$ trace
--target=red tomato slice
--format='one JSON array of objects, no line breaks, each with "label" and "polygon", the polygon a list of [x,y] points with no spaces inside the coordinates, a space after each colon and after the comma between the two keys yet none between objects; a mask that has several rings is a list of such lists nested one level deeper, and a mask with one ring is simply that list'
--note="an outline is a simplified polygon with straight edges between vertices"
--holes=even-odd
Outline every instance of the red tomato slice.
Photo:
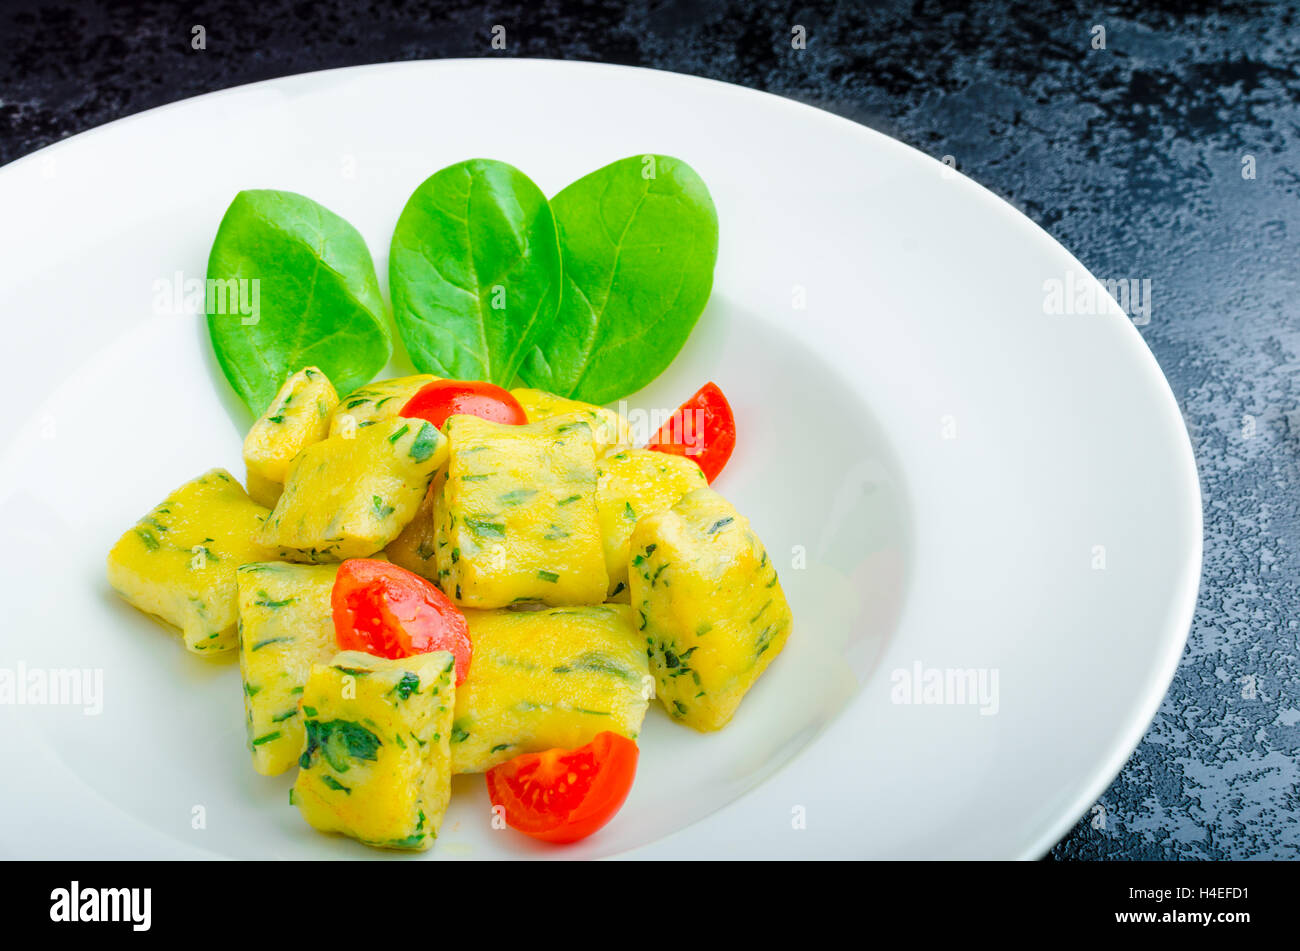
[{"label": "red tomato slice", "polygon": [[401,411],[400,416],[425,419],[440,429],[449,416],[458,414],[475,416],[498,423],[520,425],[527,422],[526,414],[519,402],[506,390],[494,384],[478,381],[437,380],[425,385],[407,402]]},{"label": "red tomato slice", "polygon": [[424,578],[396,565],[372,559],[347,559],[340,565],[331,594],[331,604],[337,643],[342,650],[358,650],[393,659],[440,650],[451,652],[455,657],[457,686],[463,682],[468,672],[472,654],[472,646],[465,617],[438,588]]},{"label": "red tomato slice", "polygon": [[591,743],[573,750],[553,749],[538,753],[523,754],[489,770],[486,775],[489,796],[494,806],[503,806],[505,821],[509,826],[534,838],[555,843],[569,843],[590,835],[606,824],[625,802],[633,781],[639,753],[635,742],[619,734],[607,731],[597,735]]},{"label": "red tomato slice", "polygon": [[651,439],[647,448],[671,454],[687,456],[699,464],[710,484],[714,481],[726,465],[736,444],[736,426],[731,407],[719,387],[710,381],[679,408]]}]

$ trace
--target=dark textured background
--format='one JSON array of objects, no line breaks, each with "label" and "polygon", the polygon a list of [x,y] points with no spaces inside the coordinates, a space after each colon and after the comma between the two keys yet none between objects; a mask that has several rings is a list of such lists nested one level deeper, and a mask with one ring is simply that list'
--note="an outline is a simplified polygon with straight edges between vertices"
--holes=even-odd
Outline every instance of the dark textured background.
[{"label": "dark textured background", "polygon": [[[0,163],[121,116],[203,92],[301,71],[390,60],[499,55],[600,60],[697,74],[774,92],[840,113],[935,155],[953,154],[960,169],[1025,211],[1102,277],[1152,280],[1152,320],[1141,329],[1182,404],[1197,454],[1205,498],[1206,557],[1198,612],[1176,680],[1145,740],[1093,812],[1052,853],[1056,858],[1300,858],[1300,630],[1300,478],[1300,307],[1296,302],[1300,237],[1300,15],[1294,5],[1179,2],[1094,4],[658,2],[633,10],[611,3],[497,3],[488,11],[469,3],[208,2],[186,8],[162,3],[119,3],[104,7],[4,2],[0,9]],[[790,56],[790,25],[807,27],[808,49]],[[489,29],[507,25],[509,50],[492,52]],[[207,27],[207,50],[189,48],[193,24]],[[1106,27],[1106,50],[1089,48],[1095,23]],[[1241,175],[1245,156],[1255,157],[1256,178]]]}]

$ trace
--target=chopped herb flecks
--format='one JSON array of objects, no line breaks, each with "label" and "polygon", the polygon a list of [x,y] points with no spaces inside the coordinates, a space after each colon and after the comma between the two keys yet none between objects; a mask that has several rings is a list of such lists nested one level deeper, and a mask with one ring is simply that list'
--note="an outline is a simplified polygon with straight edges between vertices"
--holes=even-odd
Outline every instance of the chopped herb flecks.
[{"label": "chopped herb flecks", "polygon": [[441,437],[438,431],[431,423],[425,422],[413,441],[409,453],[410,457],[416,462],[423,462],[429,459],[437,448]]},{"label": "chopped herb flecks", "polygon": [[292,642],[294,638],[286,636],[282,637],[276,637],[264,639],[253,644],[251,651],[257,651],[272,644],[284,642]]},{"label": "chopped herb flecks", "polygon": [[404,672],[397,685],[389,692],[397,695],[401,700],[405,701],[414,693],[419,694],[420,682],[419,676],[411,672]]},{"label": "chopped herb flecks", "polygon": [[382,742],[377,735],[358,723],[346,720],[321,721],[309,718],[306,722],[306,747],[300,759],[300,766],[305,769],[311,766],[314,753],[319,750],[334,772],[346,772],[350,767],[349,759],[376,761],[378,749]]},{"label": "chopped herb flecks", "polygon": [[465,517],[464,522],[465,526],[476,535],[486,538],[505,538],[505,525],[502,523],[489,521],[481,518]]},{"label": "chopped herb flecks", "polygon": [[343,785],[332,776],[326,774],[321,776],[323,784],[330,788],[344,793],[350,795],[351,789]]}]

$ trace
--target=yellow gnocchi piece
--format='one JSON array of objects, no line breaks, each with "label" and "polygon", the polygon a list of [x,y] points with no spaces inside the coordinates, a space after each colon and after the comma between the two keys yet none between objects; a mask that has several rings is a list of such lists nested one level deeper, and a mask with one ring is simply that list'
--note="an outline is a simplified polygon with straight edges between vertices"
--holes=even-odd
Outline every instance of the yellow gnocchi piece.
[{"label": "yellow gnocchi piece", "polygon": [[628,581],[629,541],[638,519],[668,509],[688,492],[707,485],[707,480],[699,466],[689,458],[645,449],[621,449],[600,457],[597,462],[597,504],[607,573],[609,577],[609,597],[625,602],[629,600]]},{"label": "yellow gnocchi piece", "polygon": [[334,388],[322,370],[309,366],[290,376],[268,408],[249,430],[244,443],[243,455],[247,473],[248,492],[253,499],[269,507],[274,506],[282,490],[290,462],[303,449],[324,439],[328,433],[330,416],[338,400]]},{"label": "yellow gnocchi piece", "polygon": [[331,415],[329,426],[329,436],[355,435],[357,431],[373,425],[380,420],[396,418],[407,402],[425,385],[440,378],[427,374],[420,374],[369,383],[339,400]]},{"label": "yellow gnocchi piece", "polygon": [[413,517],[433,477],[446,458],[446,438],[431,424],[420,419],[382,419],[350,436],[332,436],[303,450],[291,463],[285,490],[263,527],[261,541],[288,561],[327,562],[374,554],[395,538]]},{"label": "yellow gnocchi piece", "polygon": [[589,424],[572,417],[557,417],[523,425],[501,424],[458,414],[443,424],[449,441],[447,474],[441,495],[434,498],[435,537],[440,531],[447,544],[434,547],[441,587],[459,604],[482,608],[503,607],[516,602],[537,601],[553,605],[600,603],[606,597],[607,581],[597,516],[595,453]]},{"label": "yellow gnocchi piece", "polygon": [[704,732],[719,729],[729,721],[748,690],[786,644],[791,628],[791,613],[772,564],[748,522],[721,495],[706,487],[689,493],[671,508],[639,520],[631,536],[630,584],[632,604],[638,613],[638,623],[647,644],[658,697],[673,718]]},{"label": "yellow gnocchi piece", "polygon": [[133,606],[179,628],[186,648],[198,654],[214,654],[238,647],[236,569],[241,564],[265,559],[268,552],[254,541],[269,510],[251,500],[236,480],[224,469],[214,469],[178,488],[118,540],[107,558],[107,578],[114,589]]},{"label": "yellow gnocchi piece", "polygon": [[539,389],[518,388],[510,391],[524,410],[527,420],[531,423],[559,416],[576,416],[590,424],[596,449],[598,455],[614,447],[630,445],[629,423],[618,411],[585,402],[563,398]]},{"label": "yellow gnocchi piece", "polygon": [[527,611],[465,610],[474,652],[468,675],[457,691],[455,718],[451,728],[452,769],[457,773],[482,772],[521,753],[582,746],[606,730],[637,738],[653,687],[643,640],[633,628],[631,609],[621,603]]},{"label": "yellow gnocchi piece", "polygon": [[350,650],[335,655],[328,665],[314,665],[301,702],[306,741],[291,799],[308,823],[320,831],[341,833],[375,847],[405,850],[427,850],[437,836],[450,796],[450,734],[455,698],[453,654],[439,651],[392,660]]},{"label": "yellow gnocchi piece", "polygon": [[304,729],[300,709],[301,697],[313,665],[327,662],[337,651],[330,597],[339,566],[262,562],[243,565],[238,570],[240,658],[249,745],[255,770],[262,775],[278,775],[296,764],[303,747]]}]

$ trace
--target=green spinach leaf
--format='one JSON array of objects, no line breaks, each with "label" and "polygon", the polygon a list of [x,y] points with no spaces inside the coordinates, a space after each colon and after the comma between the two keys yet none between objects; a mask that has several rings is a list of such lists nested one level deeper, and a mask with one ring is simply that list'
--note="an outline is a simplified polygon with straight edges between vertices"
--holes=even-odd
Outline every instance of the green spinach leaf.
[{"label": "green spinach leaf", "polygon": [[208,258],[206,312],[213,351],[228,381],[255,417],[265,410],[289,375],[307,366],[321,367],[341,394],[370,381],[390,359],[391,343],[372,258],[360,233],[344,219],[306,197],[286,191],[248,190],[238,193],[223,217]]},{"label": "green spinach leaf", "polygon": [[390,248],[390,284],[395,321],[412,362],[419,371],[457,379],[484,380],[510,387],[545,325],[552,321],[559,302],[561,265],[555,222],[543,192],[524,174],[506,163],[476,158],[441,170],[422,183],[410,197],[397,223]]},{"label": "green spinach leaf", "polygon": [[710,296],[717,253],[718,229],[716,210],[703,180],[684,162],[661,154],[624,158],[577,180],[550,201],[560,236],[563,270],[563,291],[559,311],[521,368],[520,376],[530,386],[593,403],[607,404],[641,388],[662,372],[681,349]]}]

